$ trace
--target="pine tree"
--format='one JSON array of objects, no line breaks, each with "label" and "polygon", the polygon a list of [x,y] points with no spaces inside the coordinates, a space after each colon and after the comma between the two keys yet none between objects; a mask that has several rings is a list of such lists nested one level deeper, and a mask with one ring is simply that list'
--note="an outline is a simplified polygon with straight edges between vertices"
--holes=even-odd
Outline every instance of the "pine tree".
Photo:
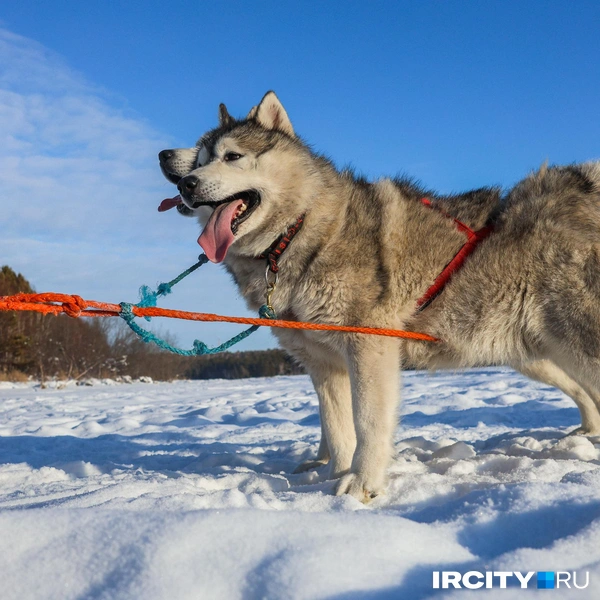
[{"label": "pine tree", "polygon": [[[30,314],[13,312],[0,312],[0,372],[4,373],[15,370],[24,370],[33,363],[31,334],[36,317]],[[33,293],[33,289],[27,280],[20,274],[15,273],[9,266],[3,266],[0,271],[0,296],[22,293]]]}]

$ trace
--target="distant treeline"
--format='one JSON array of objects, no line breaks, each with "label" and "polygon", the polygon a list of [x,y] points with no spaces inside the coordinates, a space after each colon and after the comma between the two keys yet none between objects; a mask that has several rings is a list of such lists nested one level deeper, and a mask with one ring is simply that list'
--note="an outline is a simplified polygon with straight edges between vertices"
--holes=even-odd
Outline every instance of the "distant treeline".
[{"label": "distant treeline", "polygon": [[[197,357],[183,357],[160,350],[156,346],[142,342],[120,319],[74,319],[65,315],[56,316],[14,312],[0,312],[0,379],[22,379],[30,376],[42,380],[55,377],[62,378],[108,377],[129,376],[133,377],[148,376],[158,380],[168,380],[180,378],[201,379],[223,378],[230,379],[252,377],[298,374],[304,371],[281,350],[254,351],[227,353]],[[29,282],[6,265],[0,270],[0,296],[35,292]]]}]

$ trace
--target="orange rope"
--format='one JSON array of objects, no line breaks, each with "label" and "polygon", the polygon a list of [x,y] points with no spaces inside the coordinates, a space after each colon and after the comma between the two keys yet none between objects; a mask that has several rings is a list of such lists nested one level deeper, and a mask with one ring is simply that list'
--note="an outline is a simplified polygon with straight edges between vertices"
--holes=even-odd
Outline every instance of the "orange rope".
[{"label": "orange rope", "polygon": [[[139,317],[159,317],[176,318],[195,321],[224,322],[294,329],[325,331],[336,331],[367,334],[434,342],[439,342],[437,338],[421,333],[381,328],[334,325],[258,318],[234,317],[205,313],[198,313],[151,307],[141,307],[133,306],[132,313]],[[82,299],[80,296],[54,293],[41,293],[39,294],[18,294],[11,296],[0,296],[0,311],[32,311],[48,314],[56,314],[64,313],[72,317],[108,317],[119,316],[121,312],[121,306],[117,304],[104,303]]]}]

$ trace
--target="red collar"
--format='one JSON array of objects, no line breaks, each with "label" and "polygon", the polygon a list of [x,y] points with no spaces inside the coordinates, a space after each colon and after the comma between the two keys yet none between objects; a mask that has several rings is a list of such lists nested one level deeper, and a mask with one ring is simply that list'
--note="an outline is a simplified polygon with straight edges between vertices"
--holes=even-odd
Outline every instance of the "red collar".
[{"label": "red collar", "polygon": [[305,214],[302,214],[293,225],[289,226],[285,234],[283,234],[276,239],[271,246],[258,256],[259,259],[267,259],[270,271],[273,273],[277,273],[279,269],[278,262],[281,256],[297,233],[301,230],[305,218]]},{"label": "red collar", "polygon": [[425,309],[442,291],[454,273],[459,270],[464,263],[467,257],[476,249],[477,245],[493,231],[493,225],[491,224],[485,226],[478,231],[474,231],[457,219],[448,214],[440,208],[433,205],[429,199],[424,198],[420,201],[427,207],[438,210],[447,217],[453,220],[458,230],[466,234],[467,240],[452,259],[445,267],[425,293],[417,302],[417,311],[419,312]]}]

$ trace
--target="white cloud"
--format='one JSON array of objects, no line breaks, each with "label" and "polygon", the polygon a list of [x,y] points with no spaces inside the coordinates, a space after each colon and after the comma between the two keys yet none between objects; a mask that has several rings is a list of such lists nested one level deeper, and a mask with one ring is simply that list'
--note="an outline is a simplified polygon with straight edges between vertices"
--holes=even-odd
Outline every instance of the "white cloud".
[{"label": "white cloud", "polygon": [[[196,244],[197,224],[174,213],[160,214],[156,210],[160,200],[176,191],[159,173],[157,152],[170,145],[170,140],[137,117],[116,106],[109,94],[87,82],[58,56],[36,42],[0,28],[0,232],[0,264],[7,264],[24,274],[38,290],[76,293],[89,298],[114,302],[136,300],[138,286],[169,280],[194,262],[200,249]],[[180,309],[233,314],[248,314],[227,277],[221,270],[207,265],[186,288],[187,295],[176,295],[168,301]],[[229,330],[217,325],[201,328],[207,334],[200,336],[196,325],[165,324],[164,328],[176,332],[182,344],[188,345],[194,337],[202,337],[208,343],[216,343],[226,338]],[[264,334],[250,347],[272,345]]]},{"label": "white cloud", "polygon": [[81,91],[92,91],[92,85],[79,74],[68,67],[61,56],[31,39],[13,33],[0,27],[0,54],[3,58],[3,67],[0,73],[0,84],[2,88],[16,89],[24,93],[39,93],[42,89],[46,94],[55,92],[61,96],[66,88],[74,92]]}]

